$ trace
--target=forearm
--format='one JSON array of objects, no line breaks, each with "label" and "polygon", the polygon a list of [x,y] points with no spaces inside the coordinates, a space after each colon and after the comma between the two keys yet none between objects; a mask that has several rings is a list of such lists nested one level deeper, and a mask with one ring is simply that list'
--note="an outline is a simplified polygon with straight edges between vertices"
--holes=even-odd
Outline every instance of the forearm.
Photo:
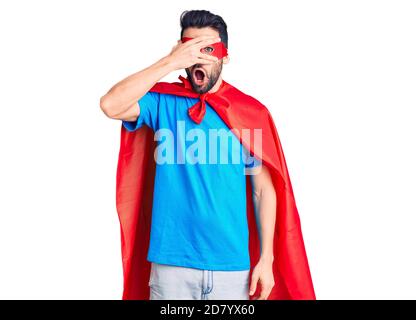
[{"label": "forearm", "polygon": [[150,90],[155,83],[174,70],[173,63],[172,65],[171,60],[168,56],[159,60],[150,66],[129,76],[116,84],[100,99],[100,105],[103,111],[109,116],[115,116],[125,112],[131,105],[135,103]]},{"label": "forearm", "polygon": [[273,242],[275,229],[276,217],[276,194],[272,186],[268,188],[263,188],[255,193],[254,198],[254,204],[256,212],[261,248],[261,259],[268,261],[273,261],[274,257],[273,250]]}]

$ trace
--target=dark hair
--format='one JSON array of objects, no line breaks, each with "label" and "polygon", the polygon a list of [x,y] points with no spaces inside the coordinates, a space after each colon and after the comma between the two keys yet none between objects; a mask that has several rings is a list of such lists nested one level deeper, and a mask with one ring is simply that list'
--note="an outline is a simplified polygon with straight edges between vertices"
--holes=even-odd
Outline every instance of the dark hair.
[{"label": "dark hair", "polygon": [[181,38],[182,38],[184,30],[189,27],[201,28],[206,27],[210,27],[218,31],[221,40],[225,45],[228,49],[228,39],[227,26],[222,17],[214,14],[206,10],[191,10],[189,11],[185,11],[181,14],[180,18],[181,32]]}]

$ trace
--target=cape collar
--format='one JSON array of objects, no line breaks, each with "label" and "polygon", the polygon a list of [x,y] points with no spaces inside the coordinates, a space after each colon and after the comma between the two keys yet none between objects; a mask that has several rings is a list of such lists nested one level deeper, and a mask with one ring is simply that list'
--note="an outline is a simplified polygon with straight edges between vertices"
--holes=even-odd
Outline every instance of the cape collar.
[{"label": "cape collar", "polygon": [[191,84],[189,80],[181,75],[180,74],[179,79],[182,83],[184,90],[189,92],[189,96],[193,96],[197,95],[199,101],[188,109],[188,114],[195,123],[200,124],[205,116],[206,110],[206,101],[215,109],[220,108],[229,108],[229,102],[222,97],[225,89],[230,85],[223,80],[220,86],[216,92],[212,93],[206,92],[208,93],[199,94],[194,91]]}]

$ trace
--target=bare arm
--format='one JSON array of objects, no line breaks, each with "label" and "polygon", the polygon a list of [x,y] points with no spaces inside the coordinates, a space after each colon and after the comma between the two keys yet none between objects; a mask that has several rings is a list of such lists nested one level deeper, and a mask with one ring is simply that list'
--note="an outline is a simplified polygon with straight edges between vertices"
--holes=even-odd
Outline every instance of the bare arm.
[{"label": "bare arm", "polygon": [[117,83],[100,99],[100,106],[102,110],[109,118],[130,121],[136,121],[141,109],[137,107],[137,101],[149,91],[155,83],[168,74],[173,71],[188,67],[197,63],[210,63],[217,60],[216,57],[201,53],[200,48],[219,41],[218,37],[208,36],[202,36],[184,43],[179,42],[173,48],[169,55],[162,58],[150,66],[142,70],[131,75]]},{"label": "bare arm", "polygon": [[262,287],[261,293],[258,299],[262,300],[268,297],[274,284],[274,278],[272,269],[272,265],[274,260],[273,249],[273,243],[276,218],[276,194],[269,171],[266,166],[262,166],[259,173],[251,176],[251,178],[253,189],[253,201],[255,210],[257,217],[261,248],[261,256],[259,262],[253,271],[252,278],[252,282],[250,288],[250,294],[253,294],[256,289],[257,283],[260,280]]},{"label": "bare arm", "polygon": [[172,64],[166,56],[152,65],[141,71],[134,73],[116,84],[100,99],[100,107],[107,116],[114,119],[120,119],[130,121],[134,121],[139,114],[139,108],[137,108],[137,101],[159,80],[174,70]]}]

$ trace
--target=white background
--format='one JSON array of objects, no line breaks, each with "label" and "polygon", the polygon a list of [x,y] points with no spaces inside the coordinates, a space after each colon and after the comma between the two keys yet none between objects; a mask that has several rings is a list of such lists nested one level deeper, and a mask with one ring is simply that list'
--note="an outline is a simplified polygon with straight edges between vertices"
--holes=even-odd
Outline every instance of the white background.
[{"label": "white background", "polygon": [[[179,15],[185,9],[207,9],[222,16],[228,24],[230,63],[224,70],[225,80],[258,99],[272,111],[285,153],[299,211],[317,299],[416,299],[416,271],[415,137],[416,77],[416,4],[412,1],[152,1],[9,1],[0,3],[0,147],[0,299],[121,299],[122,273],[119,225],[115,205],[115,178],[121,122],[106,118],[99,108],[99,100],[115,82],[146,67],[168,53],[179,38]],[[179,73],[174,73],[163,80],[176,81]]]}]

